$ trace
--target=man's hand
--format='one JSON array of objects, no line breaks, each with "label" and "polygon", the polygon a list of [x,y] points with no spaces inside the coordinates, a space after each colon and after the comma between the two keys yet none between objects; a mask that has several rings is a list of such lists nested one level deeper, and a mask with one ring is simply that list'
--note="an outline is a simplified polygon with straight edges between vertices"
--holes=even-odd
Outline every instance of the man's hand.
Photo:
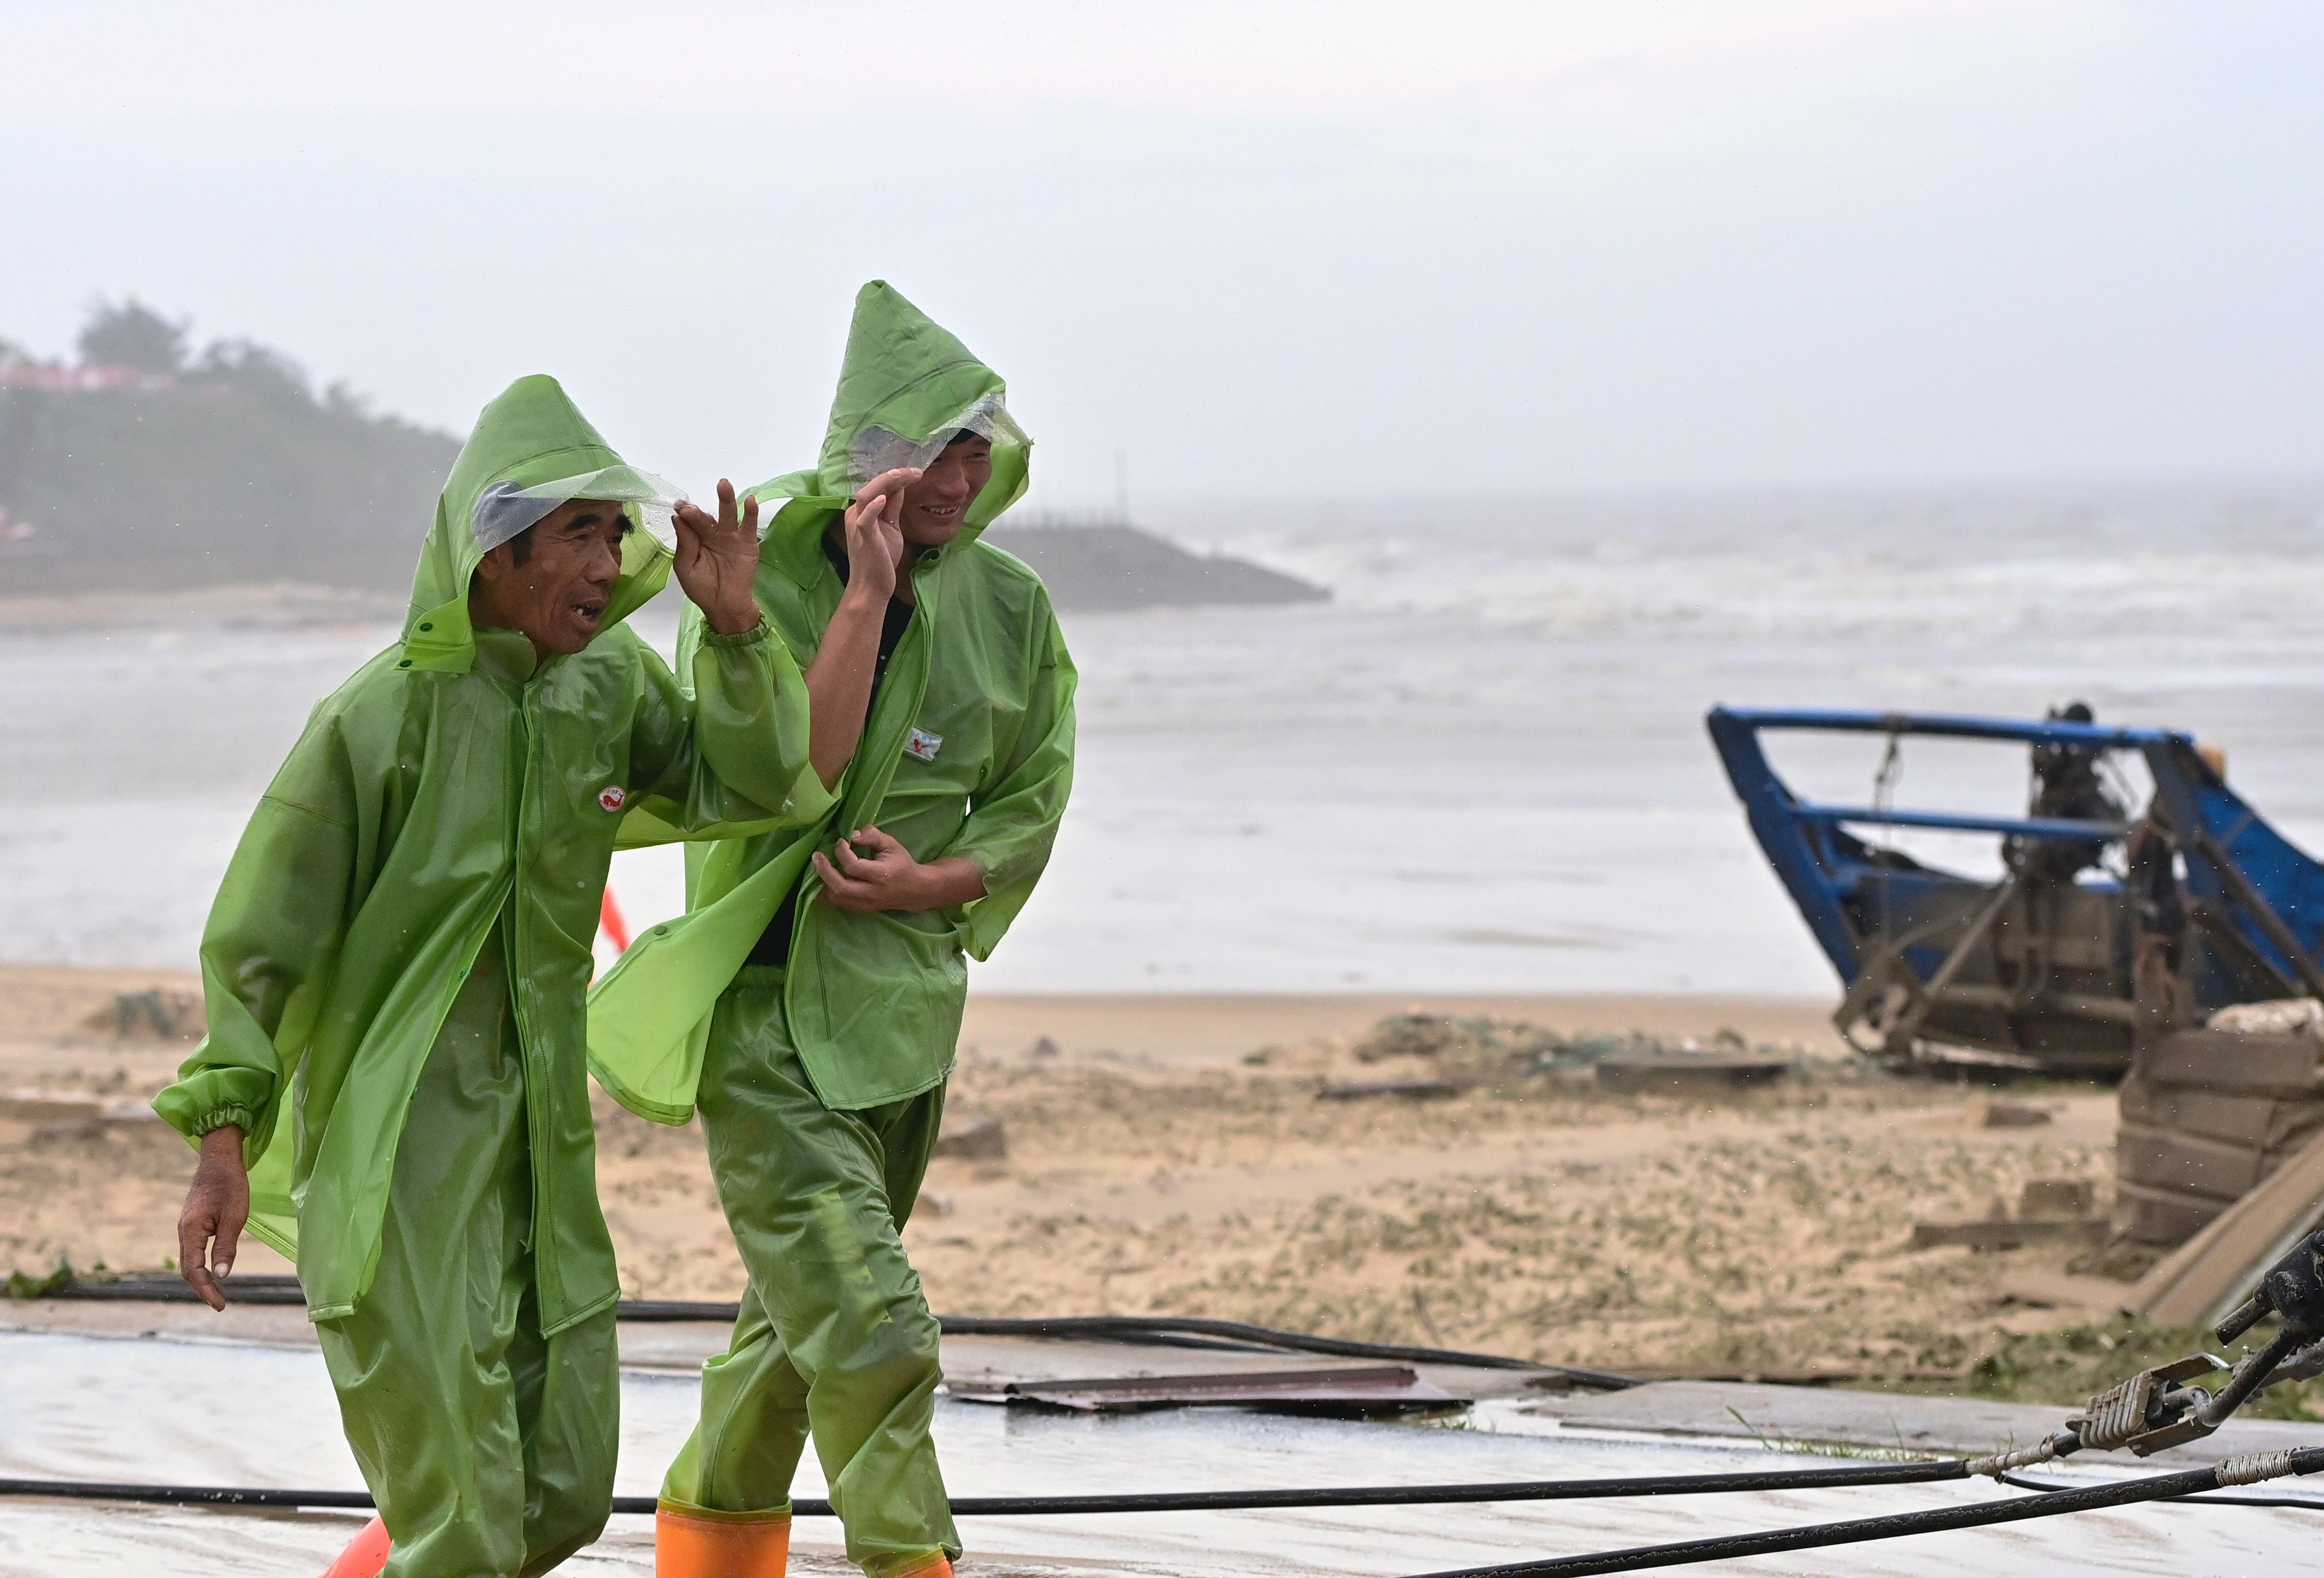
[{"label": "man's hand", "polygon": [[719,511],[715,519],[689,502],[678,504],[672,519],[678,542],[674,555],[676,575],[687,595],[701,608],[710,627],[720,634],[743,634],[757,627],[761,618],[751,588],[758,566],[758,500],[749,498],[738,519],[735,492],[730,481],[721,478],[717,487]]},{"label": "man's hand", "polygon": [[224,1310],[226,1301],[218,1282],[229,1275],[250,1208],[248,1177],[243,1159],[244,1132],[238,1126],[227,1125],[203,1135],[199,1160],[179,1223],[180,1263],[184,1279],[213,1310]]},{"label": "man's hand", "polygon": [[829,902],[840,909],[859,913],[887,911],[917,913],[968,903],[985,895],[982,873],[970,860],[956,855],[922,864],[896,839],[875,826],[865,826],[839,840],[829,856],[817,851],[811,859]]},{"label": "man's hand", "polygon": [[858,746],[872,697],[883,624],[897,586],[905,547],[899,523],[904,489],[922,475],[918,468],[891,469],[866,484],[844,512],[841,528],[848,560],[847,583],[804,676],[809,695],[809,760],[825,789],[834,789]]},{"label": "man's hand", "polygon": [[894,593],[906,548],[899,523],[905,489],[923,475],[919,468],[908,467],[888,471],[865,484],[844,515],[844,528],[849,563],[848,592],[874,601],[882,613]]}]

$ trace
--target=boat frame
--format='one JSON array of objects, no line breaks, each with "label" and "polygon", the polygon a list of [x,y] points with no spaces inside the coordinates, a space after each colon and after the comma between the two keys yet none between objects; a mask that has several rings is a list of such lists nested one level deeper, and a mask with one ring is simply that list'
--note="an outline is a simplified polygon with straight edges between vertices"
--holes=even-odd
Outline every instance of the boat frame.
[{"label": "boat frame", "polygon": [[[1705,719],[1709,734],[1765,854],[1847,987],[1833,1020],[1854,1047],[1893,1063],[1967,1063],[2060,1075],[2119,1075],[2140,1047],[2233,1003],[2324,994],[2324,870],[2241,799],[2187,733],[2063,721],[1858,711],[1715,706]],[[1771,766],[1760,736],[1769,731],[1843,732],[1887,737],[1892,751],[1913,736],[2016,743],[2052,761],[2135,753],[2155,786],[2146,807],[2122,819],[2038,814],[2011,817],[1806,801]],[[1923,829],[1991,835],[2003,841],[2008,875],[1997,883],[1954,874],[1867,842],[1849,828]],[[2126,876],[2089,869],[2057,876],[2058,862],[2025,853],[2069,844],[2063,864],[2119,850]]]}]

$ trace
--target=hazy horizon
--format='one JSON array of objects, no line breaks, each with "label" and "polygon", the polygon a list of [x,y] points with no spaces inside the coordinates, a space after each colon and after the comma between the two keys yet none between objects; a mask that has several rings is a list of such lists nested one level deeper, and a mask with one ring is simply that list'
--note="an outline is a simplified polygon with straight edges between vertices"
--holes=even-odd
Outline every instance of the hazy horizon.
[{"label": "hazy horizon", "polygon": [[1002,371],[1039,449],[1037,507],[1107,507],[1126,451],[1132,502],[2303,476],[2324,474],[2314,370],[2324,362],[2323,11],[2284,4],[1797,0],[1768,5],[1189,4],[1164,13],[1025,0],[980,8],[785,5],[414,5],[381,16],[262,4],[196,14],[161,5],[10,8],[0,27],[18,69],[0,109],[0,207],[16,235],[1,332],[44,355],[64,351],[92,298],[134,295],[211,337],[260,339],[415,420],[458,431],[515,374],[553,370],[619,447],[692,485],[795,468],[816,451],[855,286],[887,277]]}]

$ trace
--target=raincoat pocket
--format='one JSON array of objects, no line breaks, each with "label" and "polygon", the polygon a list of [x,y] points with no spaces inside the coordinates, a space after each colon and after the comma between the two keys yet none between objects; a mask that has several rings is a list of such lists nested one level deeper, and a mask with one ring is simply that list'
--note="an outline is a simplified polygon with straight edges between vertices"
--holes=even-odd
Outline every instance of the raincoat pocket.
[{"label": "raincoat pocket", "polygon": [[796,1046],[819,1096],[835,1109],[859,1109],[899,1100],[931,1088],[949,1075],[964,1009],[967,983],[966,961],[951,918],[940,912],[852,914],[818,903],[802,913],[803,930],[786,983],[786,1006]]}]

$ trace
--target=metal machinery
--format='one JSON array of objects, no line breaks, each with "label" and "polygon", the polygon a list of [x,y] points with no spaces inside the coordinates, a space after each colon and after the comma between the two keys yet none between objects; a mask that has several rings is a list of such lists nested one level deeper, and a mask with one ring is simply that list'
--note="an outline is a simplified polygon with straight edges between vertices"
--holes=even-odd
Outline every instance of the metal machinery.
[{"label": "metal machinery", "polygon": [[[2315,955],[2324,934],[2324,871],[2235,793],[2187,734],[2098,725],[2080,706],[2043,721],[1843,711],[1719,708],[1708,714],[1707,728],[1762,849],[1847,986],[1834,1022],[1858,1050],[1896,1062],[1970,1062],[2051,1074],[2117,1075],[2138,1047],[2233,1003],[2324,994],[2324,971]],[[1847,732],[1886,737],[1883,784],[1904,741],[1924,736],[2020,744],[2029,752],[2032,789],[2025,815],[1993,816],[1894,807],[1877,787],[1873,805],[1831,805],[1803,800],[1771,768],[1760,737],[1767,731]],[[1946,829],[1998,838],[2006,875],[1992,882],[1939,870],[1858,835],[1873,828]],[[2143,758],[2154,790],[2135,815],[2105,765],[2116,755]]]}]

